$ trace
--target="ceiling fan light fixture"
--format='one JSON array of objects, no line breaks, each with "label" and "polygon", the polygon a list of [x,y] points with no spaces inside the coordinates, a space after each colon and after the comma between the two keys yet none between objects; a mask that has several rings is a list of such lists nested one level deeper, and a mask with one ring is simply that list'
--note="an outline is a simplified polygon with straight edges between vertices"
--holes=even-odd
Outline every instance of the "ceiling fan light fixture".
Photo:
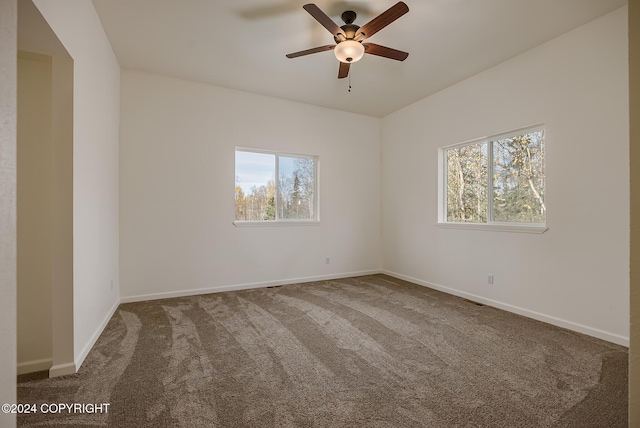
[{"label": "ceiling fan light fixture", "polygon": [[364,46],[359,42],[352,40],[346,40],[337,44],[334,49],[334,53],[336,57],[340,62],[347,63],[353,63],[359,61],[363,57],[365,50]]}]

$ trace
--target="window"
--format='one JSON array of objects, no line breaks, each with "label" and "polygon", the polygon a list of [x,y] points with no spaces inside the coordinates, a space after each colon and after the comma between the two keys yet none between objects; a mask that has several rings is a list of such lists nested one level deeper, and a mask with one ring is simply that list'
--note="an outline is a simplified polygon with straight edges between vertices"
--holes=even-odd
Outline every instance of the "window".
[{"label": "window", "polygon": [[495,229],[511,230],[526,231],[543,232],[546,228],[544,131],[544,127],[538,126],[440,149],[440,206],[439,221],[440,225],[479,227],[491,226]]},{"label": "window", "polygon": [[262,224],[277,223],[289,223],[293,222],[310,224],[318,221],[317,196],[317,157],[308,155],[297,155],[237,148],[235,154],[235,224],[257,222]]}]

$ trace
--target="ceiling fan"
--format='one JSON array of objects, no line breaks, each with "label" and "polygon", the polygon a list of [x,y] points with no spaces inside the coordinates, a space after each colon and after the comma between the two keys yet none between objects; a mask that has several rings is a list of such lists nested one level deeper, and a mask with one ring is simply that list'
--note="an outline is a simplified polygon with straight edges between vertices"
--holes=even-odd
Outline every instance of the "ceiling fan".
[{"label": "ceiling fan", "polygon": [[409,53],[372,43],[363,43],[364,40],[370,37],[409,11],[408,5],[401,1],[362,26],[355,25],[356,13],[349,10],[342,13],[341,18],[346,24],[340,27],[315,4],[306,4],[302,7],[333,35],[336,44],[331,44],[292,53],[286,55],[287,58],[294,58],[324,51],[333,50],[336,57],[340,62],[338,74],[338,78],[344,78],[348,76],[350,64],[359,61],[365,53],[404,62]]}]

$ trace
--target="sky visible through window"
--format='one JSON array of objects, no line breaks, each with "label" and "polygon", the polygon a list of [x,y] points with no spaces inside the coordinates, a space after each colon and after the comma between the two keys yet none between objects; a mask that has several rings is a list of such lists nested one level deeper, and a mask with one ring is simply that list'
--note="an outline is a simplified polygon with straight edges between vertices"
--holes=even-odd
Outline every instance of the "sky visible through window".
[{"label": "sky visible through window", "polygon": [[270,180],[274,180],[275,166],[275,155],[269,154],[240,151],[236,151],[236,167],[235,171],[236,177],[236,186],[240,186],[245,194],[250,193],[253,187],[266,186]]},{"label": "sky visible through window", "polygon": [[[259,153],[236,150],[235,172],[236,176],[236,186],[240,186],[245,194],[249,194],[253,187],[267,186],[268,182],[274,180],[275,168],[275,154]],[[295,168],[294,162],[295,158],[281,156],[279,159],[279,171],[281,176],[284,175],[288,176],[292,175]]]}]

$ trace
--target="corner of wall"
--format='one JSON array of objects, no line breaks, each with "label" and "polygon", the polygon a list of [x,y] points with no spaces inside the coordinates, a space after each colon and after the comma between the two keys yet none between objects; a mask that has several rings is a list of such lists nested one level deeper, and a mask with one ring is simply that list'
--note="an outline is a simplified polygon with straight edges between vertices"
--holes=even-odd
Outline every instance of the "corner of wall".
[{"label": "corner of wall", "polygon": [[630,121],[630,174],[631,216],[630,239],[631,243],[630,260],[630,342],[629,375],[629,427],[635,427],[640,426],[640,166],[640,112],[640,50],[640,0],[631,0],[628,5],[629,39],[629,83],[630,101],[629,105]]},{"label": "corner of wall", "polygon": [[[17,107],[16,102],[17,78],[17,0],[2,0],[0,4],[0,156],[0,238],[2,242],[0,249],[0,339],[2,343],[0,350],[0,403],[16,403],[16,287],[16,145]],[[14,414],[0,413],[0,425],[9,428],[16,427],[16,418]]]}]

